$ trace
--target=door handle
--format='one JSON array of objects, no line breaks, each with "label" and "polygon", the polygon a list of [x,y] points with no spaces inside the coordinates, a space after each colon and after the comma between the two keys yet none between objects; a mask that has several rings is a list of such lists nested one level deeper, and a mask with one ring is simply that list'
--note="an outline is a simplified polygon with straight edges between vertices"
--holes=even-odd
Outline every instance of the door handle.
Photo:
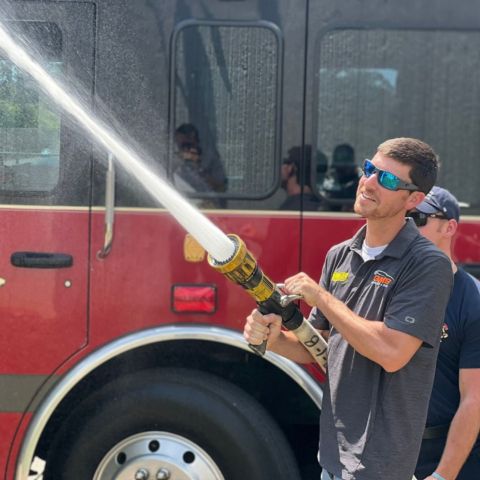
[{"label": "door handle", "polygon": [[73,259],[72,255],[61,253],[28,252],[14,252],[11,256],[11,265],[22,268],[43,268],[47,269],[58,268],[67,268],[73,266]]}]

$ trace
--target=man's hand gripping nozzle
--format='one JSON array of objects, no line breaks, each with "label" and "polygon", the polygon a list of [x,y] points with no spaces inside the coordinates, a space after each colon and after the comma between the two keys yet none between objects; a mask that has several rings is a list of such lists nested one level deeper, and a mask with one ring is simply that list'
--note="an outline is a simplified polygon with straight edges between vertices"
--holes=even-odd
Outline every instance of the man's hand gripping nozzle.
[{"label": "man's hand gripping nozzle", "polygon": [[[309,322],[305,320],[301,312],[293,301],[302,297],[295,295],[284,295],[278,286],[266,276],[259,267],[255,259],[247,249],[245,244],[237,235],[229,234],[228,236],[232,241],[235,247],[235,251],[231,258],[223,262],[218,262],[209,255],[208,262],[213,268],[223,274],[233,282],[243,287],[255,300],[258,306],[258,310],[263,314],[273,313],[282,317],[282,326],[293,332],[323,370],[325,370],[327,354],[327,343]],[[250,348],[259,355],[264,356],[266,348],[266,340],[262,344],[258,345],[249,344]]]}]

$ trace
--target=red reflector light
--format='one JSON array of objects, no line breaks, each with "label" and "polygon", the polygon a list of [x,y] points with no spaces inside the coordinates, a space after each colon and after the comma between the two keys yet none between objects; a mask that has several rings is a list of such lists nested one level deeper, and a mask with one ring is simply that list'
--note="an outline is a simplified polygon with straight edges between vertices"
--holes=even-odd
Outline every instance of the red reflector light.
[{"label": "red reflector light", "polygon": [[171,304],[173,312],[178,313],[200,313],[211,314],[216,311],[216,287],[213,285],[202,285],[197,284],[193,285],[172,285],[172,291]]}]

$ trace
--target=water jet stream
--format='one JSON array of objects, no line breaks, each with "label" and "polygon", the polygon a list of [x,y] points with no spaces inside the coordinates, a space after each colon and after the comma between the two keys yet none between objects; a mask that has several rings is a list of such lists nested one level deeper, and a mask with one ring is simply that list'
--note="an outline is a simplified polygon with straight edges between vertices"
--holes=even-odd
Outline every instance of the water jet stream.
[{"label": "water jet stream", "polygon": [[184,229],[190,233],[215,260],[222,262],[232,257],[235,248],[230,239],[217,227],[166,182],[151,172],[134,151],[124,144],[116,134],[103,125],[88,112],[73,98],[22,48],[17,44],[0,23],[0,48],[17,66],[31,75],[50,98],[79,122],[85,130],[111,153],[122,166],[128,172],[139,181],[148,192],[165,207]]}]

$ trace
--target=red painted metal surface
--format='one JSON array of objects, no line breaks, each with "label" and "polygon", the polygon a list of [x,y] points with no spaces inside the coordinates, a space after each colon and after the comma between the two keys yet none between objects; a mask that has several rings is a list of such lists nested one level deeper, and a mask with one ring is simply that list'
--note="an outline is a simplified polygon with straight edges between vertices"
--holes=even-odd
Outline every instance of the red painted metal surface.
[{"label": "red painted metal surface", "polygon": [[[18,413],[10,413],[0,412],[0,471],[2,475],[2,478],[9,480],[14,477],[12,470],[8,475],[6,474],[7,462],[10,454],[14,459],[17,454],[17,449],[14,447],[11,453],[12,444],[12,440],[18,427],[22,414]],[[3,476],[4,472],[6,476]]]},{"label": "red painted metal surface", "polygon": [[[18,210],[2,209],[2,235],[0,263],[0,276],[7,281],[1,290],[0,316],[4,333],[0,338],[0,374],[11,375],[64,373],[95,348],[127,333],[148,327],[183,322],[208,324],[242,330],[245,317],[255,306],[253,299],[239,287],[211,268],[206,262],[187,262],[183,248],[185,233],[166,212],[153,210],[117,211],[115,219],[115,234],[111,253],[104,259],[96,258],[104,237],[104,212],[95,212],[92,216],[89,250],[88,211]],[[364,221],[350,214],[308,214],[302,219],[298,214],[271,212],[225,212],[210,217],[224,232],[239,234],[266,275],[278,283],[301,269],[314,278],[319,278],[325,254],[331,246],[352,236]],[[216,285],[217,291],[217,311],[210,315],[175,313],[171,309],[171,285],[179,283]],[[73,267],[65,269],[25,269],[13,267],[9,259],[13,251],[34,251],[71,253],[75,259]],[[480,219],[466,219],[462,220],[455,248],[457,261],[480,263]],[[13,437],[22,415],[18,413],[0,413],[0,472],[5,471],[6,458],[12,444],[17,449],[23,439],[20,433],[13,444]],[[320,381],[324,378],[314,367],[310,372]],[[25,431],[29,420],[24,418],[20,430]],[[304,315],[308,314],[308,307],[301,305]],[[70,288],[65,286],[66,281],[72,282]]]},{"label": "red painted metal surface", "polygon": [[[254,306],[253,300],[238,286],[233,284],[209,266],[206,261],[193,263],[185,260],[183,250],[185,231],[172,220],[166,212],[117,213],[114,244],[110,255],[104,260],[93,260],[91,272],[91,311],[90,324],[91,342],[96,345],[101,344],[118,335],[148,326],[179,322],[199,322],[239,329],[243,326],[244,319]],[[299,269],[299,248],[300,222],[298,216],[277,216],[242,214],[228,214],[211,218],[224,232],[236,233],[244,240],[266,274],[274,280],[281,280]],[[174,314],[170,308],[171,285],[180,283],[206,283],[217,285],[217,310],[214,315]],[[94,215],[92,226],[92,254],[101,242],[103,234],[103,215]]]},{"label": "red painted metal surface", "polygon": [[[67,358],[86,343],[87,311],[88,233],[88,216],[86,212],[12,209],[1,211],[0,275],[6,282],[0,290],[0,317],[4,334],[0,336],[0,374],[32,374],[52,372]],[[72,267],[63,269],[43,269],[14,267],[10,262],[11,253],[20,251],[66,253],[73,255],[74,263]],[[71,282],[68,288],[65,282]]]},{"label": "red painted metal surface", "polygon": [[455,242],[454,249],[455,260],[461,263],[469,263],[480,264],[480,218],[470,219],[467,216],[464,220],[462,217],[459,227]]},{"label": "red painted metal surface", "polygon": [[[117,212],[113,247],[109,256],[100,261],[96,255],[103,241],[103,213],[93,214],[90,274],[90,336],[86,351],[126,333],[154,325],[179,322],[207,323],[241,330],[245,317],[254,306],[253,300],[240,288],[212,269],[205,261],[192,263],[185,260],[183,252],[185,233],[165,211]],[[0,266],[1,276],[7,280],[1,291],[0,313],[4,330],[10,334],[0,337],[0,374],[50,374],[87,343],[87,293],[88,241],[87,212],[17,211],[2,211],[3,228],[10,233],[2,238]],[[224,232],[236,233],[243,239],[265,273],[274,281],[281,281],[302,269],[314,278],[320,277],[325,254],[332,245],[350,237],[364,222],[355,216],[310,215],[301,221],[297,215],[243,212],[227,213],[211,218]],[[218,309],[213,315],[177,314],[171,311],[171,285],[179,283],[208,283],[218,287]],[[13,267],[8,259],[13,251],[65,252],[74,255],[74,266],[66,269],[30,269]],[[456,259],[461,262],[480,263],[480,221],[466,221],[461,224],[455,248]],[[67,281],[71,282],[71,287],[64,286]],[[300,246],[301,227],[303,242]]]}]

